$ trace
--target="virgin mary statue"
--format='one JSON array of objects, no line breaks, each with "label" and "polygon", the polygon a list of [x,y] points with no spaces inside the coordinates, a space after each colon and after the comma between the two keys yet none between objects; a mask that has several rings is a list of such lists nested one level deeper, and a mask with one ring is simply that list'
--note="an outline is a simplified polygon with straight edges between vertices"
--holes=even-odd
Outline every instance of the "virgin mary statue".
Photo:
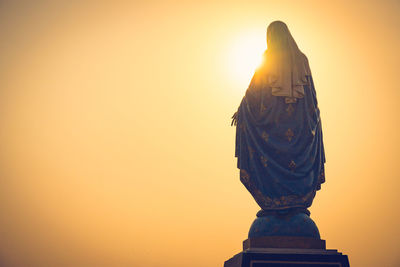
[{"label": "virgin mary statue", "polygon": [[237,159],[237,165],[240,170],[240,180],[252,195],[264,213],[283,212],[290,210],[307,210],[311,205],[316,193],[320,188],[325,179],[324,168],[325,159],[319,110],[313,81],[307,57],[300,51],[286,24],[280,21],[275,21],[267,27],[267,49],[263,56],[263,62],[254,75],[237,111],[233,117],[232,123],[236,125],[236,144],[235,155]]}]

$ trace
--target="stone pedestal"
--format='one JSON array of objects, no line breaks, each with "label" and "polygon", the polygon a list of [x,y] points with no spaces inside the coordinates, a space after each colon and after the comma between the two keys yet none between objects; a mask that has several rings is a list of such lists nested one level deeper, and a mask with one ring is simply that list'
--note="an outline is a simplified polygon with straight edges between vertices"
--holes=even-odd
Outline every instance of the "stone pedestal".
[{"label": "stone pedestal", "polygon": [[250,248],[239,253],[224,263],[224,267],[349,267],[348,256],[340,254],[337,250],[315,249],[305,249],[283,248]]},{"label": "stone pedestal", "polygon": [[325,266],[336,267],[349,267],[348,257],[344,255],[336,250],[326,249],[325,240],[321,240],[318,228],[310,217],[308,211],[299,212],[295,210],[287,211],[267,212],[263,211],[259,212],[249,231],[248,238],[243,243],[243,251],[237,254],[225,262],[224,267],[321,267]]}]

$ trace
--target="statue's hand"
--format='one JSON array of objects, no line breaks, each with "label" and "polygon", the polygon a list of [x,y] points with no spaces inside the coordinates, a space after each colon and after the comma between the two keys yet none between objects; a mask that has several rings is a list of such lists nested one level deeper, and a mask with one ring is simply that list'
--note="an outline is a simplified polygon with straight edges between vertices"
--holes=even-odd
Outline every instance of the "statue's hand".
[{"label": "statue's hand", "polygon": [[235,112],[232,117],[231,127],[232,126],[234,125],[235,127],[237,124],[237,115],[238,117],[237,112]]}]

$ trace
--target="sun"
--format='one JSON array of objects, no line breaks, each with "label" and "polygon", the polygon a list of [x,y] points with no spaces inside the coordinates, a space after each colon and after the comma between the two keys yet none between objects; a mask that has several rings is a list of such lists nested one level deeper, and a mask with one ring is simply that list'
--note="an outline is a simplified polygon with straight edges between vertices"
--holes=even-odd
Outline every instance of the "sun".
[{"label": "sun", "polygon": [[230,74],[235,81],[244,84],[248,84],[257,67],[261,64],[262,59],[262,55],[266,48],[265,32],[252,31],[252,32],[243,33],[239,35],[234,39],[230,45],[231,48],[229,52],[229,62]]}]

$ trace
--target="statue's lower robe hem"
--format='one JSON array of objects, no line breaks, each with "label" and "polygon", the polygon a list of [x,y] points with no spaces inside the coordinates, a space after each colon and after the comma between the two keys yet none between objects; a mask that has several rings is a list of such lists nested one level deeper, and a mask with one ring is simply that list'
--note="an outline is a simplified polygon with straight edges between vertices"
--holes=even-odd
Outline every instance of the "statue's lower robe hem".
[{"label": "statue's lower robe hem", "polygon": [[[302,208],[306,209],[311,206],[313,200],[316,194],[316,192],[320,188],[320,184],[316,187],[317,190],[312,190],[308,193],[302,196],[296,195],[288,195],[282,196],[278,198],[271,198],[262,193],[250,180],[250,175],[246,170],[242,169],[240,171],[240,179],[246,188],[251,194],[259,206],[264,210],[283,210],[295,208]],[[318,182],[324,182],[322,180]],[[323,179],[323,177],[320,178]]]}]

